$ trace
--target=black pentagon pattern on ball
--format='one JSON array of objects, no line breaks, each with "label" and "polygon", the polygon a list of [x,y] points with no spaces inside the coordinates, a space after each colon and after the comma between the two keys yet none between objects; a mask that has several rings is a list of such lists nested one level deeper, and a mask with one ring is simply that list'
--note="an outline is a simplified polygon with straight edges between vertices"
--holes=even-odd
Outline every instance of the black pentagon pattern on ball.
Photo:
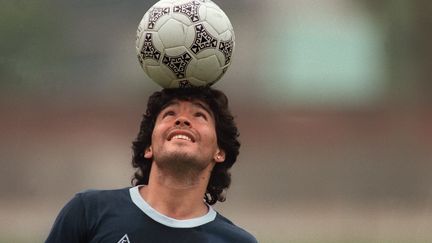
[{"label": "black pentagon pattern on ball", "polygon": [[230,62],[233,50],[233,46],[234,42],[231,40],[227,41],[221,41],[219,44],[219,50],[224,54],[225,58],[225,65],[226,65]]},{"label": "black pentagon pattern on ball", "polygon": [[210,34],[205,28],[203,24],[199,24],[195,26],[195,39],[190,48],[192,52],[196,54],[204,49],[209,48],[216,48],[217,44],[217,39]]},{"label": "black pentagon pattern on ball", "polygon": [[178,56],[172,56],[164,55],[162,62],[164,64],[170,69],[173,71],[177,78],[183,78],[185,77],[186,69],[188,65],[192,59],[192,57],[189,53],[185,52],[184,53]]},{"label": "black pentagon pattern on ball", "polygon": [[194,1],[188,3],[180,5],[175,5],[174,8],[173,12],[185,14],[192,22],[196,22],[200,20],[199,12],[198,11],[201,3]]},{"label": "black pentagon pattern on ball", "polygon": [[144,59],[154,59],[157,61],[159,61],[161,56],[161,52],[160,52],[153,46],[152,37],[152,33],[146,33],[142,48],[138,57],[141,64],[143,63]]},{"label": "black pentagon pattern on ball", "polygon": [[179,88],[190,88],[194,86],[187,80],[181,80],[177,83],[179,84]]},{"label": "black pentagon pattern on ball", "polygon": [[143,66],[144,62],[143,64],[144,60],[141,53],[137,55],[140,65]]},{"label": "black pentagon pattern on ball", "polygon": [[166,8],[155,8],[150,12],[149,17],[148,29],[154,29],[155,24],[158,19],[164,15],[169,13],[170,12],[170,8],[168,7],[164,7]]}]

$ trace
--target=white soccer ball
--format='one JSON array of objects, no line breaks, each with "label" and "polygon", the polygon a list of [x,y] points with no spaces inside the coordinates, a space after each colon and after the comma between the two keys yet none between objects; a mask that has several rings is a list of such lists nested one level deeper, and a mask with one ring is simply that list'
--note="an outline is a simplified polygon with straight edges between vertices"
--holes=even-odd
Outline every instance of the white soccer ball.
[{"label": "white soccer ball", "polygon": [[161,0],[151,7],[145,14],[138,27],[136,41],[136,49],[139,62],[147,75],[154,81],[165,88],[173,88],[197,86],[210,86],[220,79],[225,73],[231,62],[235,39],[233,28],[226,14],[213,2],[209,0]]}]

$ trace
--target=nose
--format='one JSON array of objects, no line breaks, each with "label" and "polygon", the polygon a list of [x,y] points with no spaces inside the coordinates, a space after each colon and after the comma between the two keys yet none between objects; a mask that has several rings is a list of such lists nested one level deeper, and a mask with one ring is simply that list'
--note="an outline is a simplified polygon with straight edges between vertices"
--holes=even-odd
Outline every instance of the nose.
[{"label": "nose", "polygon": [[191,125],[190,121],[185,117],[183,116],[179,117],[178,117],[175,122],[175,126],[178,127],[190,127]]}]

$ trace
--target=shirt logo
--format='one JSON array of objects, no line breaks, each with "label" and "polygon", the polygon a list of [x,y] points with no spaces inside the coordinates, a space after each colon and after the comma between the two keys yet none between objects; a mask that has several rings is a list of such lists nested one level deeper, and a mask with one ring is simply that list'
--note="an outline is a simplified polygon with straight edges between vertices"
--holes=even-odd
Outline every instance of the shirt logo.
[{"label": "shirt logo", "polygon": [[116,243],[130,243],[129,239],[127,234],[126,234]]}]

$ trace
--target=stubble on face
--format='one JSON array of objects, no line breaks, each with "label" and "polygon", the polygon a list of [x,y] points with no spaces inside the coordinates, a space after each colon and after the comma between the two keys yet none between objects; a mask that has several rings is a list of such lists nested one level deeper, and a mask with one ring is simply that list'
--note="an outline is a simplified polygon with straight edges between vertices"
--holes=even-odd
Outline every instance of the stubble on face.
[{"label": "stubble on face", "polygon": [[[184,152],[178,151],[169,153],[163,153],[159,156],[154,158],[154,162],[159,169],[161,173],[159,176],[159,180],[165,180],[169,178],[176,180],[178,182],[178,186],[192,186],[197,184],[201,179],[201,177],[208,167],[210,162],[201,160]],[[166,176],[169,175],[169,177]]]}]

